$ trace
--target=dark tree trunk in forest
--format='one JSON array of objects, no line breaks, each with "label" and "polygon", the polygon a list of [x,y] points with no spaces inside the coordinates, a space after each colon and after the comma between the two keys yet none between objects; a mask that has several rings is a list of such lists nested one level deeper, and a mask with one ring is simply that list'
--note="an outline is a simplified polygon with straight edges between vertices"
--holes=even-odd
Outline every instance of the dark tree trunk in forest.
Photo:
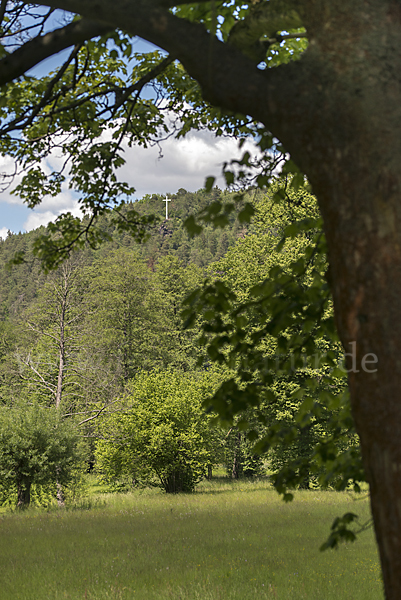
[{"label": "dark tree trunk in forest", "polygon": [[234,449],[232,469],[231,476],[234,479],[238,479],[242,477],[243,473],[241,441],[242,437],[240,432],[238,432],[235,438]]},{"label": "dark tree trunk in forest", "polygon": [[[308,459],[308,465],[311,454],[312,449],[314,446],[314,442],[311,435],[312,425],[310,424],[300,429],[300,435],[297,446],[298,446],[298,452],[300,457]],[[310,489],[310,472],[309,467],[303,464],[302,471],[303,475],[303,479],[299,486],[300,489]]]},{"label": "dark tree trunk in forest", "polygon": [[[68,298],[70,290],[72,270],[68,263],[63,265],[62,270],[62,279],[60,287],[58,291],[59,299],[60,303],[59,308],[60,313],[59,316],[59,363],[56,394],[55,403],[56,410],[60,409],[62,399],[62,395],[65,373],[66,347],[66,315]],[[57,478],[56,487],[57,491],[56,492],[57,503],[59,507],[64,507],[65,503],[63,487]],[[58,474],[59,469],[57,469]]]},{"label": "dark tree trunk in forest", "polygon": [[31,482],[28,478],[24,477],[17,483],[17,508],[22,509],[27,508],[30,503]]}]

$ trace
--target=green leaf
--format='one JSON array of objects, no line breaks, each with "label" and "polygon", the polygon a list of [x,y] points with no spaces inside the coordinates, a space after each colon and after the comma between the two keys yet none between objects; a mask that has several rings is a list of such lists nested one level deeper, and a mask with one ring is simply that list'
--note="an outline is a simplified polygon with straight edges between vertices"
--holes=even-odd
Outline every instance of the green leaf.
[{"label": "green leaf", "polygon": [[194,215],[190,215],[184,222],[184,226],[188,233],[190,237],[193,237],[200,234],[202,231],[202,227],[196,223]]},{"label": "green leaf", "polygon": [[249,223],[254,215],[255,214],[255,210],[253,206],[249,203],[246,203],[244,207],[238,214],[238,219],[240,223]]},{"label": "green leaf", "polygon": [[208,193],[210,193],[214,185],[215,181],[215,177],[211,176],[210,176],[206,178],[205,183],[205,191]]}]

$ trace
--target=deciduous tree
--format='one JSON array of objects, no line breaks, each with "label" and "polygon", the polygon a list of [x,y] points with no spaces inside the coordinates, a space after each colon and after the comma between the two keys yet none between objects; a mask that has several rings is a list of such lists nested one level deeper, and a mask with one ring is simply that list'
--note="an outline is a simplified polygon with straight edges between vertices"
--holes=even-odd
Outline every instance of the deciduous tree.
[{"label": "deciduous tree", "polygon": [[29,405],[21,403],[12,407],[0,407],[0,494],[3,500],[15,494],[18,508],[25,508],[30,505],[32,485],[53,486],[55,491],[57,485],[68,485],[74,479],[74,469],[82,458],[77,430],[72,422],[62,422],[59,411],[34,404]]},{"label": "deciduous tree", "polygon": [[[80,392],[78,355],[82,344],[82,334],[85,311],[83,284],[79,280],[79,263],[73,260],[68,260],[50,275],[40,290],[36,299],[22,315],[19,323],[20,347],[16,354],[19,363],[21,379],[26,383],[25,393],[59,409],[63,405],[64,411],[69,412],[76,404],[76,397]],[[25,347],[20,343],[26,338]]]},{"label": "deciduous tree", "polygon": [[88,271],[89,334],[87,339],[89,362],[102,366],[107,377],[115,379],[115,393],[119,393],[125,383],[139,371],[157,366],[165,366],[169,361],[171,348],[169,339],[170,327],[167,308],[167,300],[159,286],[155,276],[140,257],[135,248],[121,248],[98,257]]},{"label": "deciduous tree", "polygon": [[205,475],[207,466],[214,463],[216,441],[208,426],[210,419],[203,413],[202,402],[208,394],[212,393],[219,380],[215,373],[190,374],[169,370],[170,371],[143,373],[134,378],[128,386],[125,397],[121,399],[117,411],[101,421],[99,425],[100,437],[96,450],[97,468],[104,480],[114,482],[126,478],[132,483],[156,485],[164,489],[167,493],[192,492],[195,486]]}]

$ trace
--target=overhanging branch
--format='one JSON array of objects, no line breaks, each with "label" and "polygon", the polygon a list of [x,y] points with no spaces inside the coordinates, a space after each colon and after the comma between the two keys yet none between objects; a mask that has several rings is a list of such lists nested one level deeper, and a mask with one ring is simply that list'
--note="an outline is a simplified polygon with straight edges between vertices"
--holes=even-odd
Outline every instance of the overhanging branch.
[{"label": "overhanging branch", "polygon": [[[247,115],[260,122],[292,152],[291,142],[299,138],[313,126],[316,114],[311,108],[311,94],[316,105],[318,92],[316,83],[325,72],[325,65],[313,59],[309,62],[309,53],[305,53],[303,60],[279,66],[273,69],[260,70],[253,61],[232,45],[222,42],[208,32],[203,25],[180,18],[162,6],[163,0],[76,0],[39,0],[36,4],[79,14],[85,19],[100,23],[109,30],[120,29],[132,36],[138,36],[158,46],[180,61],[189,75],[199,83],[204,99],[214,105],[238,114]],[[282,0],[289,10],[299,9],[298,0]],[[276,0],[271,0],[272,4],[276,5]],[[312,0],[304,0],[307,5]]]},{"label": "overhanging branch", "polygon": [[7,3],[8,0],[1,0],[0,9],[0,26],[2,26],[3,20],[5,15]]},{"label": "overhanging branch", "polygon": [[[190,74],[201,86],[204,97],[213,104],[235,112],[252,115],[254,119],[261,121],[278,137],[280,132],[274,127],[280,120],[288,117],[288,108],[299,99],[299,83],[303,76],[303,69],[301,65],[284,65],[264,72],[257,69],[254,63],[235,48],[219,41],[216,37],[210,35],[201,24],[189,22],[160,7],[158,0],[84,0],[41,0],[39,4],[76,13],[88,18],[96,18],[101,22],[126,31],[132,35],[141,37],[162,48],[179,60]],[[273,121],[268,117],[272,112]]]},{"label": "overhanging branch", "polygon": [[85,18],[36,38],[28,42],[0,61],[0,86],[12,81],[22,75],[45,59],[69,47],[78,45],[91,38],[103,35],[112,30],[112,27]]}]

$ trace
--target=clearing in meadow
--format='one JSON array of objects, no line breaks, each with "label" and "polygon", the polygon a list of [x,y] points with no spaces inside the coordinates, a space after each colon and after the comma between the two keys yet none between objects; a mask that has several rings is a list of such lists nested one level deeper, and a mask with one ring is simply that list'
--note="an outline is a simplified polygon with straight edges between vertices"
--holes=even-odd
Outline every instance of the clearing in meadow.
[{"label": "clearing in meadow", "polygon": [[81,508],[57,510],[30,509],[23,513],[1,513],[0,518],[0,600],[110,600],[262,600],[267,599],[288,600],[379,600],[383,598],[380,570],[373,530],[363,532],[356,543],[343,545],[336,551],[319,552],[319,546],[327,538],[330,526],[335,517],[349,511],[359,514],[362,522],[369,518],[368,500],[348,493],[313,491],[297,492],[293,503],[285,504],[266,481],[252,482],[246,481],[232,482],[222,479],[202,483],[195,494],[168,495],[155,490],[136,491],[128,494],[99,494]]}]

